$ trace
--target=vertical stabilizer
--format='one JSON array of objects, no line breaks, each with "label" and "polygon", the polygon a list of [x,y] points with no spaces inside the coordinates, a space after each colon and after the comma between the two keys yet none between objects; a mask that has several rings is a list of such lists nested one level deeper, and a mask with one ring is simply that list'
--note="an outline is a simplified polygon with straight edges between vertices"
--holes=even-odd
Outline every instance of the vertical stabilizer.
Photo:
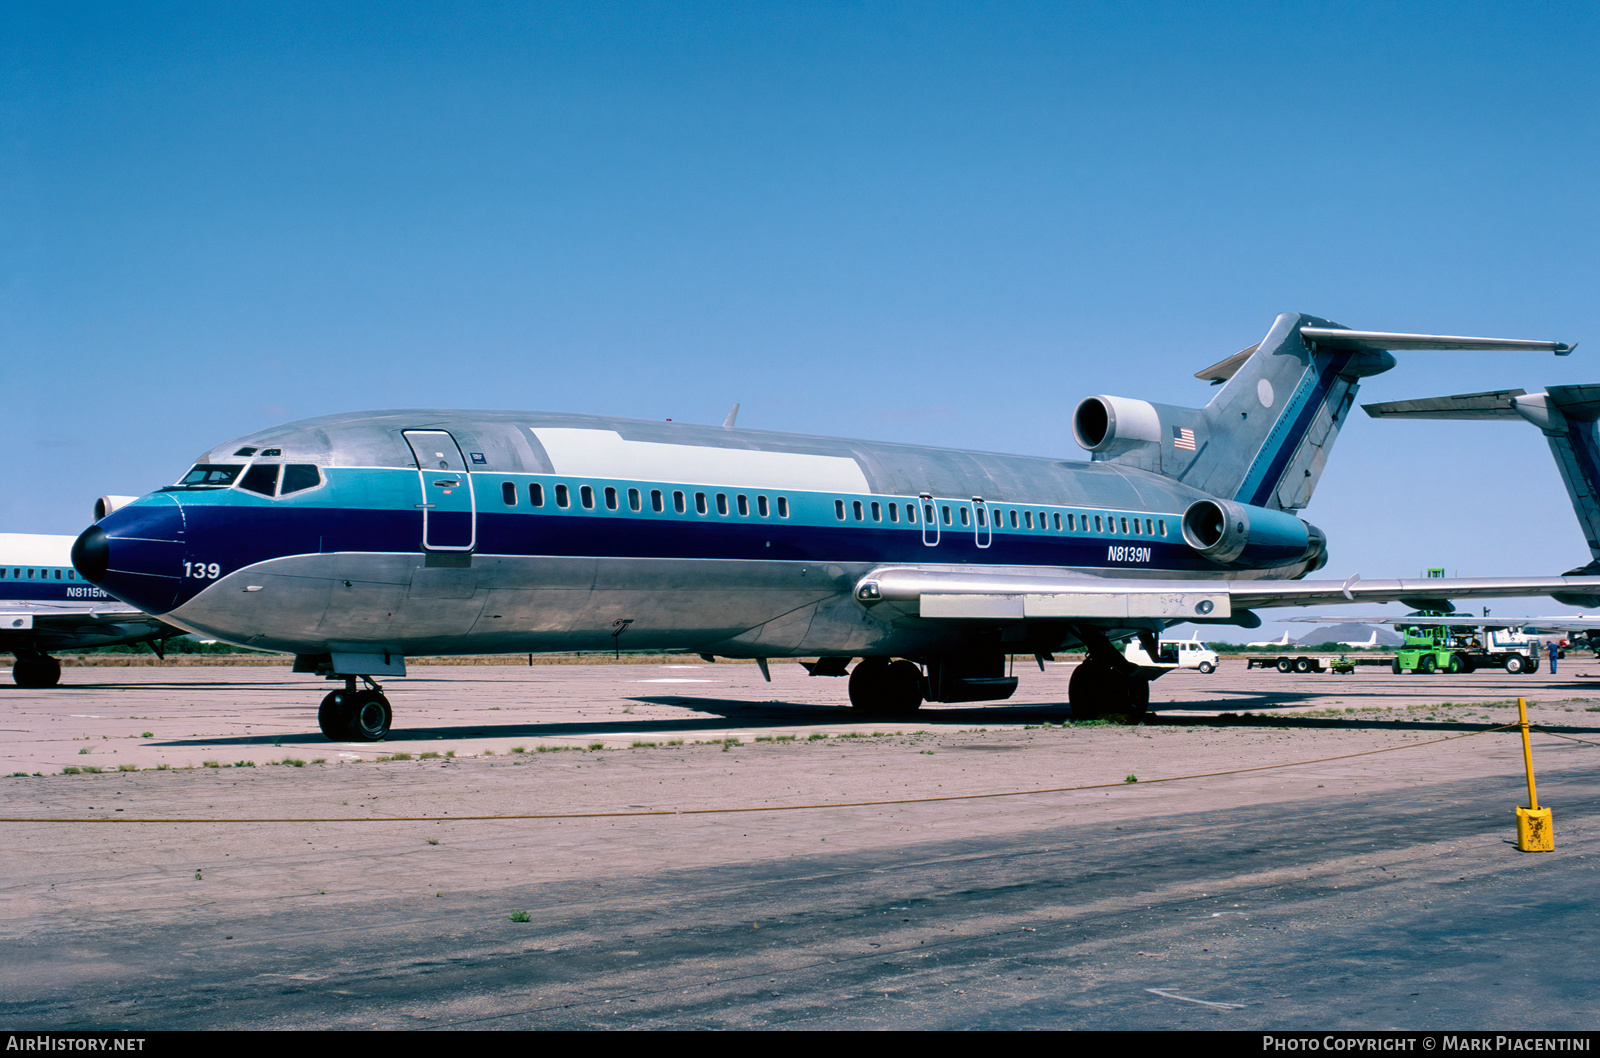
[{"label": "vertical stabilizer", "polygon": [[[1261,507],[1293,511],[1306,507],[1362,377],[1388,370],[1395,362],[1388,352],[1350,342],[1306,339],[1303,327],[1358,336],[1323,320],[1300,314],[1282,314],[1260,343],[1196,375],[1223,386],[1206,408],[1192,409],[1110,397],[1093,397],[1080,404],[1074,426],[1080,442],[1098,459],[1115,461],[1164,474],[1210,494]],[[1102,418],[1109,423],[1098,446],[1089,445]]]},{"label": "vertical stabilizer", "polygon": [[[1362,378],[1388,370],[1396,363],[1388,350],[1542,351],[1566,356],[1574,347],[1561,342],[1352,330],[1302,314],[1282,314],[1261,342],[1197,373],[1197,377],[1223,386],[1205,409],[1191,409],[1119,397],[1095,396],[1080,402],[1073,419],[1074,435],[1094,460],[1116,462],[1163,474],[1217,497],[1264,508],[1298,511],[1307,505]],[[1568,430],[1566,425],[1546,427],[1546,436],[1564,435],[1571,462],[1577,477],[1567,472],[1569,489],[1582,480],[1591,520],[1595,514],[1596,473],[1594,426],[1600,387],[1551,387],[1551,408],[1567,399],[1587,417],[1583,430]],[[1537,423],[1535,407],[1518,404],[1514,412]]]}]

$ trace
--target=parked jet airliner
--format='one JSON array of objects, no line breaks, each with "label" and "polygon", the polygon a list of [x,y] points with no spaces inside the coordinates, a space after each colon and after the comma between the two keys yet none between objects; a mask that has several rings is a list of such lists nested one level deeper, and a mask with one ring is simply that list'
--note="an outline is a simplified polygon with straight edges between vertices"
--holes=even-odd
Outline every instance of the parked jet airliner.
[{"label": "parked jet airliner", "polygon": [[318,719],[329,738],[382,739],[391,726],[392,709],[374,677],[403,674],[406,655],[644,648],[757,659],[815,657],[814,675],[849,675],[854,706],[904,714],[922,703],[1006,699],[1018,682],[1004,671],[1007,654],[1087,650],[1068,687],[1074,715],[1142,715],[1157,674],[1127,661],[1117,644],[1136,636],[1153,656],[1161,629],[1180,622],[1260,626],[1253,608],[1395,598],[1436,609],[1442,598],[1600,593],[1600,577],[1317,582],[1298,579],[1325,564],[1325,535],[1300,517],[1362,378],[1393,367],[1392,349],[1571,350],[1561,343],[1352,331],[1305,315],[1283,314],[1260,343],[1198,373],[1222,389],[1200,410],[1103,395],[1079,403],[1071,426],[1090,463],[680,424],[543,413],[412,410],[329,416],[256,432],[209,451],[175,484],[110,513],[76,541],[75,567],[108,592],[199,635],[297,654],[296,670],[345,681],[323,700]]}]

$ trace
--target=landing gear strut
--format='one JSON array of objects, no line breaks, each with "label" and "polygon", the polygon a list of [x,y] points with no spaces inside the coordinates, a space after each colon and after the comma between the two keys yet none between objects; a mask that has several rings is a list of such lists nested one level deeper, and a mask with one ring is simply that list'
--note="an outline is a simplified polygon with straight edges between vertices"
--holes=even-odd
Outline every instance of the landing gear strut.
[{"label": "landing gear strut", "polygon": [[320,704],[318,717],[319,725],[325,736],[334,741],[383,741],[389,732],[393,718],[392,709],[380,686],[368,676],[359,677],[367,684],[366,689],[357,690],[356,677],[345,677],[345,688],[329,693]]},{"label": "landing gear strut", "polygon": [[922,704],[924,693],[922,675],[918,665],[906,660],[890,661],[886,658],[864,658],[850,674],[848,689],[852,708],[862,713],[901,717],[914,715]]},{"label": "landing gear strut", "polygon": [[43,688],[56,686],[59,682],[61,669],[59,661],[53,657],[45,654],[18,654],[13,667],[13,679],[17,686],[28,688]]}]

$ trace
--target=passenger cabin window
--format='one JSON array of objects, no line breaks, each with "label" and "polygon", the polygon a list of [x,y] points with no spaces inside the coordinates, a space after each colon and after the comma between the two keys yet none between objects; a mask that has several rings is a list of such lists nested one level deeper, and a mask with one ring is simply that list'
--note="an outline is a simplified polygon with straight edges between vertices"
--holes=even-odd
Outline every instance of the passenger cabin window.
[{"label": "passenger cabin window", "polygon": [[728,514],[729,508],[726,494],[720,493],[716,495],[716,505],[718,514],[724,516]]},{"label": "passenger cabin window", "polygon": [[739,515],[747,517],[749,514],[749,504],[747,496],[740,494],[736,498],[737,511]]},{"label": "passenger cabin window", "polygon": [[555,496],[558,507],[567,509],[570,505],[570,498],[568,486],[564,483],[555,485]]},{"label": "passenger cabin window", "polygon": [[768,498],[764,495],[758,495],[757,500],[757,510],[760,517],[769,517],[769,507]]},{"label": "passenger cabin window", "polygon": [[702,492],[695,492],[695,500],[696,512],[701,515],[706,515],[708,512],[708,504],[706,495]]},{"label": "passenger cabin window", "polygon": [[841,499],[835,500],[835,509],[837,519],[842,521],[846,519],[845,508],[845,502]]},{"label": "passenger cabin window", "polygon": [[502,493],[503,501],[506,506],[512,507],[516,506],[518,497],[516,486],[514,482],[502,482]]},{"label": "passenger cabin window", "polygon": [[641,494],[639,490],[631,487],[628,491],[629,508],[634,511],[640,511],[642,507]]},{"label": "passenger cabin window", "polygon": [[958,509],[960,524],[965,527],[969,524],[969,511],[967,507],[963,506]]},{"label": "passenger cabin window", "polygon": [[651,498],[652,510],[658,513],[664,512],[664,497],[661,490],[651,490]]},{"label": "passenger cabin window", "polygon": [[852,511],[855,521],[859,522],[863,520],[863,506],[860,500],[852,502]]},{"label": "passenger cabin window", "polygon": [[777,499],[777,511],[780,518],[789,518],[789,510],[787,498],[780,495]]},{"label": "passenger cabin window", "polygon": [[580,501],[583,507],[587,509],[593,509],[594,505],[594,493],[592,487],[588,485],[582,485],[580,488]]},{"label": "passenger cabin window", "polygon": [[674,491],[673,495],[674,499],[674,505],[676,513],[682,514],[686,512],[685,494],[681,491]]},{"label": "passenger cabin window", "polygon": [[618,500],[618,494],[616,488],[607,486],[604,490],[604,496],[606,508],[610,510],[617,510],[619,505]]},{"label": "passenger cabin window", "polygon": [[952,525],[952,518],[951,509],[948,505],[944,505],[941,509],[943,525]]},{"label": "passenger cabin window", "polygon": [[529,483],[529,497],[531,506],[538,507],[544,506],[544,492],[542,484],[537,482]]}]

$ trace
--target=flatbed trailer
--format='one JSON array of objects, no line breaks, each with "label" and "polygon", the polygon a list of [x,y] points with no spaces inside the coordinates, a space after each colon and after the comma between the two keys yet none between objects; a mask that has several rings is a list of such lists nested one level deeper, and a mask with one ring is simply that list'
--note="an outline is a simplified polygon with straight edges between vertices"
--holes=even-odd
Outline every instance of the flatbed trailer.
[{"label": "flatbed trailer", "polygon": [[1252,657],[1247,659],[1247,669],[1259,668],[1274,669],[1281,673],[1295,673],[1350,672],[1357,666],[1378,666],[1391,667],[1394,660],[1393,655],[1351,657],[1347,655],[1315,654],[1301,654]]}]

